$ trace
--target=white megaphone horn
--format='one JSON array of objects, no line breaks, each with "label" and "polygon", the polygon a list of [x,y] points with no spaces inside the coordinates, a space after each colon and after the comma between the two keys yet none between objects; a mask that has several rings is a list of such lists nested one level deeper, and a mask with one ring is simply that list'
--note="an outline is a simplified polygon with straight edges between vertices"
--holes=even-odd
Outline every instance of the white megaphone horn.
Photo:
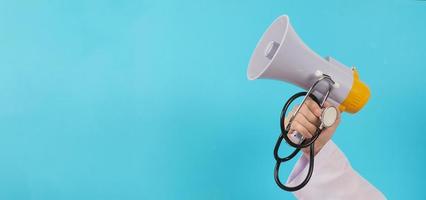
[{"label": "white megaphone horn", "polygon": [[[325,74],[331,77],[335,82],[333,90],[330,95],[329,100],[333,105],[339,108],[339,110],[354,113],[358,111],[365,105],[369,98],[370,94],[369,87],[360,80],[357,72],[353,67],[352,69],[342,64],[331,57],[323,58],[318,55],[307,46],[303,42],[296,33],[290,23],[288,16],[284,15],[276,19],[263,35],[254,51],[250,60],[247,73],[248,79],[253,80],[260,78],[263,79],[274,79],[292,83],[306,90],[308,90],[321,75]],[[319,98],[324,95],[322,91],[326,91],[324,83],[313,94]]]}]

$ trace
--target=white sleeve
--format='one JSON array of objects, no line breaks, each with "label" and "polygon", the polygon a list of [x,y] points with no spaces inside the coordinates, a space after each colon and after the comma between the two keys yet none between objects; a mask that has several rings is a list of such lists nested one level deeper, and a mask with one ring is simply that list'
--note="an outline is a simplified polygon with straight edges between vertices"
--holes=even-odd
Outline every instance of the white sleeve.
[{"label": "white sleeve", "polygon": [[[293,193],[299,199],[325,199],[329,200],[338,199],[357,200],[355,199],[366,200],[386,199],[384,195],[366,180],[362,177],[351,167],[349,162],[345,156],[336,145],[330,140],[315,157],[314,168],[313,174],[310,180],[305,187]],[[297,185],[303,181],[308,171],[309,159],[303,155],[298,161],[292,171],[287,182],[288,186],[293,186]]]}]

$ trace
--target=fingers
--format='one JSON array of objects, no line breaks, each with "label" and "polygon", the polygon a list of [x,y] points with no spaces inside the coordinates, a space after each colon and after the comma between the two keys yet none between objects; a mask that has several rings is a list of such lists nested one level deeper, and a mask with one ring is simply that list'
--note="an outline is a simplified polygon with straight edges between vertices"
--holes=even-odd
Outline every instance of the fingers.
[{"label": "fingers", "polygon": [[305,105],[309,108],[309,109],[316,117],[320,117],[322,112],[322,110],[318,104],[313,100],[311,98],[307,98],[304,104]]},{"label": "fingers", "polygon": [[318,117],[309,109],[307,105],[303,104],[301,108],[299,113],[305,117],[303,118],[306,118],[310,123],[314,125],[319,126],[320,122]]},{"label": "fingers", "polygon": [[[292,121],[289,132],[288,131],[289,135],[296,131],[301,134],[307,139],[311,138],[315,135],[317,130],[320,123],[319,117],[321,116],[321,109],[315,101],[314,101],[310,98],[308,98],[302,106],[301,106],[299,111]],[[293,111],[297,109],[297,105],[293,110]]]},{"label": "fingers", "polygon": [[313,136],[306,127],[297,121],[293,121],[290,128],[289,134],[291,134],[295,131],[303,135],[304,137],[309,139],[310,138]]},{"label": "fingers", "polygon": [[297,114],[293,120],[293,122],[296,122],[304,127],[309,133],[309,134],[314,135],[317,129],[317,125],[315,124],[319,123],[316,121],[314,121],[318,119],[314,119],[313,122],[312,122],[305,117],[304,114]]},{"label": "fingers", "polygon": [[[292,121],[288,135],[289,138],[298,138],[293,136],[294,132],[295,131],[301,134],[305,139],[311,139],[316,133],[321,123],[320,118],[322,114],[323,109],[313,100],[311,98],[307,98],[300,108],[299,111]],[[338,115],[336,120],[332,126],[327,128],[323,129],[321,134],[315,142],[315,147],[314,152],[315,156],[325,144],[330,140],[341,120],[340,112],[337,108]],[[309,147],[302,149],[305,155],[309,155]],[[328,107],[333,106],[330,102],[324,102],[324,108]],[[292,111],[293,114],[296,109],[300,106],[296,106]],[[299,143],[298,141],[294,143]],[[292,114],[288,116],[292,116]]]},{"label": "fingers", "polygon": [[[320,119],[322,112],[321,107],[312,99],[308,97],[304,103],[300,107],[299,111],[292,121],[289,132],[288,133],[290,138],[294,131],[299,133],[308,139],[312,138],[316,133],[321,123]],[[324,107],[328,107],[332,106],[329,102],[325,102]],[[296,106],[291,112],[290,116],[292,116],[292,114],[300,106]],[[287,117],[285,125],[287,125],[290,117]],[[339,123],[336,123],[336,127],[337,125]]]}]

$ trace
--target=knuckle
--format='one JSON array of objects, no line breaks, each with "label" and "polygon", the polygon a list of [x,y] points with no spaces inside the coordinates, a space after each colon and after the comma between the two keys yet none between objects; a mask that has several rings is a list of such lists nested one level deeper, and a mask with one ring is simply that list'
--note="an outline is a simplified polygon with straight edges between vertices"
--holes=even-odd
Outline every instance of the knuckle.
[{"label": "knuckle", "polygon": [[295,121],[295,122],[300,120],[300,116],[299,112],[296,116],[295,114],[293,121]]},{"label": "knuckle", "polygon": [[315,102],[315,103],[312,104],[312,108],[315,109],[320,109],[320,105]]},{"label": "knuckle", "polygon": [[316,116],[316,114],[310,110],[307,110],[305,114],[305,118],[306,117],[308,121],[313,122],[315,122],[320,119]]},{"label": "knuckle", "polygon": [[310,129],[310,133],[313,134],[315,134],[316,130],[317,132],[317,127],[314,125],[312,125]]},{"label": "knuckle", "polygon": [[308,104],[307,103],[309,112],[313,113],[314,115],[318,115],[316,114],[321,113],[321,109],[319,105],[315,102],[312,100],[310,100]]},{"label": "knuckle", "polygon": [[313,136],[308,132],[306,132],[304,133],[303,134],[304,137],[309,139],[310,138]]},{"label": "knuckle", "polygon": [[304,132],[304,128],[303,127],[300,123],[296,123],[294,127],[294,131],[295,130],[298,132],[303,133]]},{"label": "knuckle", "polygon": [[298,110],[299,105],[295,105],[291,110],[290,112],[292,113],[296,112],[297,108]]},{"label": "knuckle", "polygon": [[313,100],[311,98],[307,98],[309,99],[306,99],[305,104],[309,106],[311,106],[313,104]]},{"label": "knuckle", "polygon": [[292,126],[291,124],[291,128],[297,131],[300,129],[300,125],[298,121],[293,121]]},{"label": "knuckle", "polygon": [[301,127],[302,126],[306,123],[306,122],[305,118],[303,118],[305,117],[301,114],[297,116],[297,121]]},{"label": "knuckle", "polygon": [[321,108],[319,107],[317,107],[314,111],[314,115],[315,113],[316,117],[320,117],[322,112]]},{"label": "knuckle", "polygon": [[305,106],[307,105],[303,105],[299,111],[299,113],[304,114],[306,114],[308,111],[307,107]]},{"label": "knuckle", "polygon": [[316,120],[317,118],[315,114],[314,115],[314,111],[313,113],[310,109],[307,113],[308,118],[311,120]]},{"label": "knuckle", "polygon": [[293,120],[293,121],[290,126],[290,130],[296,130],[297,125],[297,121]]}]

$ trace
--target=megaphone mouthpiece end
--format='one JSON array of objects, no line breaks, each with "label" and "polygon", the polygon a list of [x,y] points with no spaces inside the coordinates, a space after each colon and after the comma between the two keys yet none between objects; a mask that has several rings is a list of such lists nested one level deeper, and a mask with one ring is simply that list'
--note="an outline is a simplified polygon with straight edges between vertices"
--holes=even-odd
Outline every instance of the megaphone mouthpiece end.
[{"label": "megaphone mouthpiece end", "polygon": [[247,72],[247,79],[250,80],[256,80],[254,79],[253,79]]},{"label": "megaphone mouthpiece end", "polygon": [[266,32],[262,36],[257,45],[251,57],[247,73],[248,80],[255,80],[261,77],[264,78],[264,72],[270,67],[272,62],[277,56],[283,43],[286,38],[288,30],[290,26],[289,21],[289,17],[286,15],[282,15],[275,20],[268,28]]},{"label": "megaphone mouthpiece end", "polygon": [[247,79],[250,80],[255,80],[259,78],[261,74],[255,75],[251,74],[251,73],[248,69],[247,74]]}]

